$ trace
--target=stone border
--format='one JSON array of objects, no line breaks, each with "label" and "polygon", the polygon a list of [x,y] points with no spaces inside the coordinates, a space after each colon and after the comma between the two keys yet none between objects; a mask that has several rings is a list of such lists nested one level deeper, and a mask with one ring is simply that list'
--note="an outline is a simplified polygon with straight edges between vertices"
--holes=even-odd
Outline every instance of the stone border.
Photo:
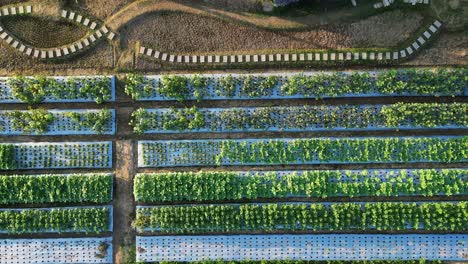
[{"label": "stone border", "polygon": [[104,36],[106,36],[108,40],[114,40],[116,33],[113,32],[109,30],[106,26],[107,25],[103,25],[98,29],[96,29],[101,23],[84,16],[73,11],[61,10],[61,17],[86,27],[95,32],[94,34],[96,39],[98,39]]},{"label": "stone border", "polygon": [[367,51],[357,52],[321,52],[299,53],[256,54],[230,55],[178,55],[165,53],[145,46],[139,46],[138,54],[148,58],[156,59],[166,63],[189,64],[245,64],[252,63],[257,64],[264,63],[287,62],[285,63],[296,62],[348,62],[367,61],[396,62],[402,59],[406,59],[416,52],[431,39],[433,35],[439,31],[442,26],[440,21],[436,20],[428,27],[427,27],[423,34],[414,39],[411,45],[401,49],[384,52]]},{"label": "stone border", "polygon": [[[62,10],[61,15],[62,17],[88,27],[93,32],[85,37],[66,46],[54,48],[37,48],[26,44],[12,35],[8,33],[5,29],[0,26],[0,39],[4,40],[8,44],[13,48],[22,53],[32,58],[45,60],[46,59],[58,59],[76,54],[91,46],[99,40],[104,37],[111,41],[115,38],[116,34],[108,29],[104,24],[97,30],[98,23],[75,13],[71,11]],[[18,7],[5,8],[0,10],[1,16],[27,14],[33,13],[33,6],[20,6]]]}]

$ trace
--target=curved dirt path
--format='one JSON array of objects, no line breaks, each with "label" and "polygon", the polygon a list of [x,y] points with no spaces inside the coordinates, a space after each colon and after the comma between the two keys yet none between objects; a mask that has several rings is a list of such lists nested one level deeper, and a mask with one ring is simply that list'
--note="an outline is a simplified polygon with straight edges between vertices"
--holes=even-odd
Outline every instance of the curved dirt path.
[{"label": "curved dirt path", "polygon": [[250,16],[242,14],[216,9],[212,7],[195,3],[179,3],[163,0],[138,0],[126,6],[113,15],[107,18],[104,23],[112,29],[116,30],[128,23],[132,20],[146,13],[161,11],[176,11],[185,12],[197,15],[203,15],[210,16],[222,19],[229,19],[243,23],[251,24],[251,25],[273,29],[295,29],[307,27],[306,25],[293,21],[277,17]]}]

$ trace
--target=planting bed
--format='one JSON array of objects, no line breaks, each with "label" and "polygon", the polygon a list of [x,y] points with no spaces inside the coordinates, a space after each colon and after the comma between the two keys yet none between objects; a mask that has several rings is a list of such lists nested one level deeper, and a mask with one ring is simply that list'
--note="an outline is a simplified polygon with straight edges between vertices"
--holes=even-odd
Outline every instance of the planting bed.
[{"label": "planting bed", "polygon": [[468,242],[468,235],[362,235],[340,234],[338,235],[251,235],[229,236],[168,236],[146,237],[137,236],[137,261],[145,262],[176,261],[227,260],[357,260],[416,260],[420,259],[433,260],[445,260],[464,261],[468,250],[466,246]]},{"label": "planting bed", "polygon": [[424,170],[376,170],[332,171],[280,171],[258,172],[174,172],[150,174],[136,174],[134,188],[135,201],[143,203],[189,201],[219,201],[230,200],[272,198],[312,197],[324,198],[329,197],[349,197],[370,196],[377,197],[422,195],[427,197],[442,195],[468,195],[468,169],[426,169]]},{"label": "planting bed", "polygon": [[25,103],[54,102],[92,102],[101,103],[107,101],[115,101],[115,77],[97,76],[91,76],[85,77],[81,76],[71,77],[27,77],[19,76],[8,78],[0,78],[0,103]]},{"label": "planting bed", "polygon": [[468,104],[462,103],[445,104],[413,103],[400,103],[391,105],[356,105],[322,106],[276,107],[238,108],[206,108],[198,109],[194,107],[182,109],[139,109],[132,114],[132,124],[135,132],[149,133],[218,132],[244,132],[267,131],[299,131],[340,130],[371,130],[394,129],[445,128],[463,128],[468,127]]},{"label": "planting bed", "polygon": [[390,203],[312,203],[284,203],[256,204],[200,205],[143,207],[137,208],[136,227],[141,231],[150,231],[158,233],[185,233],[263,231],[322,231],[346,231],[359,230],[364,231],[375,230],[383,232],[404,230],[409,232],[413,230],[454,231],[463,232],[468,230],[467,215],[467,203],[463,202],[455,203]]},{"label": "planting bed", "polygon": [[299,139],[253,139],[231,140],[152,141],[142,141],[138,142],[139,167],[205,166],[236,165],[263,165],[286,164],[322,164],[345,163],[397,163],[420,162],[463,162],[467,161],[468,137],[393,137],[377,137],[375,138],[321,138]]},{"label": "planting bed", "polygon": [[[59,169],[72,168],[112,168],[112,142],[65,142],[63,143],[26,143],[4,144],[0,144],[0,146],[10,146],[14,147],[13,168],[10,161],[6,169],[46,169],[55,168]],[[2,165],[3,160],[0,154],[0,169],[5,169]]]},{"label": "planting bed", "polygon": [[98,263],[103,263],[108,264],[112,263],[112,237],[104,238],[77,238],[55,239],[4,239],[0,240],[0,256],[3,263],[26,264],[37,263],[60,264],[68,263],[72,264],[77,263],[85,264]]},{"label": "planting bed", "polygon": [[0,204],[32,204],[55,203],[108,203],[112,200],[113,182],[113,174],[65,174],[63,175],[14,175],[10,176],[6,175],[0,175]]},{"label": "planting bed", "polygon": [[[115,134],[115,110],[105,110],[51,110],[7,111],[0,111],[0,135],[20,135],[22,134],[35,135],[39,134],[44,135],[82,135],[105,134]],[[30,126],[35,120],[40,124],[36,126]]]},{"label": "planting bed", "polygon": [[0,233],[16,234],[29,233],[88,233],[99,233],[112,231],[112,207],[77,207],[73,208],[57,208],[35,209],[6,209],[0,210]]},{"label": "planting bed", "polygon": [[309,72],[297,74],[248,74],[178,75],[149,76],[131,75],[127,76],[126,85],[126,92],[137,100],[187,100],[262,99],[322,98],[329,97],[403,96],[453,96],[466,95],[467,91],[465,78],[467,69],[462,69],[452,70],[441,69],[436,71],[422,69],[418,70],[395,70],[371,72]]}]

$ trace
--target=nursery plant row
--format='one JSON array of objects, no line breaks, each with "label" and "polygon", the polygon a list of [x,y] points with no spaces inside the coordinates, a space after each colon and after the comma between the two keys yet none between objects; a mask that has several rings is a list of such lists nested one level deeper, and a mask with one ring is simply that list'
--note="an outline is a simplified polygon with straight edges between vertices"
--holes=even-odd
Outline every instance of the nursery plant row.
[{"label": "nursery plant row", "polygon": [[219,140],[140,141],[138,147],[139,167],[203,166],[236,165],[263,165],[286,164],[319,164],[342,163],[398,163],[421,162],[444,162],[448,163],[465,162],[468,157],[468,137],[376,137],[374,138],[324,138],[280,139],[261,139]]},{"label": "nursery plant row", "polygon": [[293,204],[253,204],[231,205],[199,205],[177,206],[145,207],[137,208],[137,213],[134,225],[139,231],[149,231],[161,233],[169,233],[174,232],[183,233],[224,232],[253,231],[306,230],[342,231],[361,230],[395,231],[406,230],[458,231],[462,232],[468,229],[468,202],[448,203],[396,203],[382,202],[380,203],[350,203],[312,204],[299,203]]},{"label": "nursery plant row", "polygon": [[[323,97],[397,95],[451,96],[466,95],[466,68],[446,69],[442,68],[437,70],[420,69],[412,70],[389,70],[374,72],[305,73],[283,75],[271,74],[237,75],[169,75],[150,77],[146,77],[139,75],[128,75],[126,79],[126,92],[136,100],[151,100],[220,99],[237,98],[241,99],[268,98],[319,98]],[[115,100],[115,77],[105,76],[48,77],[42,76],[28,77],[22,76],[0,79],[0,103],[15,103],[22,102],[30,104],[45,102],[92,102],[101,103]]]},{"label": "nursery plant row", "polygon": [[131,125],[136,133],[188,132],[202,132],[213,131],[217,132],[234,131],[288,131],[352,129],[362,129],[366,130],[379,129],[424,128],[445,128],[456,127],[460,128],[468,126],[468,104],[462,103],[441,104],[437,103],[398,103],[390,105],[366,105],[312,106],[308,105],[291,107],[226,108],[205,108],[199,109],[195,107],[182,109],[139,109],[132,113]]},{"label": "nursery plant row", "polygon": [[134,74],[128,75],[126,79],[126,93],[136,100],[176,100],[233,99],[309,98],[361,96],[406,96],[410,95],[421,96],[449,96],[466,95],[466,68],[448,69],[442,69],[434,70],[422,69],[396,70],[387,70],[375,72],[353,72],[323,73],[319,72],[284,75],[270,74],[236,75],[179,75],[145,76]]},{"label": "nursery plant row", "polygon": [[4,143],[0,144],[0,170],[27,169],[68,168],[112,168],[112,142],[63,142],[61,143],[18,143],[12,144]]},{"label": "nursery plant row", "polygon": [[14,103],[21,102],[30,104],[34,104],[44,102],[94,102],[100,104],[106,101],[113,101],[115,98],[115,78],[107,76],[97,76],[57,77],[53,77],[37,76],[33,77],[15,76],[15,77],[0,79],[0,103]]},{"label": "nursery plant row", "polygon": [[137,174],[134,181],[134,193],[136,202],[144,203],[195,201],[232,201],[244,199],[252,200],[266,198],[315,197],[319,198],[336,197],[357,197],[361,196],[388,197],[420,195],[429,197],[443,195],[468,195],[468,169],[422,169],[420,170],[376,170],[332,171],[299,171],[239,172],[174,172],[147,174]]},{"label": "nursery plant row", "polygon": [[33,135],[41,134],[48,135],[69,135],[92,134],[111,134],[115,133],[115,110],[101,109],[103,110],[54,110],[32,109],[27,111],[0,111],[0,134],[7,135],[22,135],[20,134]]},{"label": "nursery plant row", "polygon": [[112,209],[109,207],[96,207],[92,208],[82,207],[64,208],[40,209],[8,209],[0,210],[0,232],[12,234],[35,233],[63,233],[67,232],[80,233],[100,233],[112,230]]},{"label": "nursery plant row", "polygon": [[103,204],[108,203],[112,200],[113,178],[113,174],[73,174],[69,175],[15,175],[11,176],[5,175],[0,175],[0,204],[8,205],[13,204],[34,204],[57,203],[90,203]]}]

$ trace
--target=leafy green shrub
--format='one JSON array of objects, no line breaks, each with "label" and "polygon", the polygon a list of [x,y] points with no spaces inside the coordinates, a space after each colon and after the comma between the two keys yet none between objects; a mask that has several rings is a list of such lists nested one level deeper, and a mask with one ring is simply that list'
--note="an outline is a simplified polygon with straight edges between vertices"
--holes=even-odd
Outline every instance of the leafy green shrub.
[{"label": "leafy green shrub", "polygon": [[316,203],[272,204],[210,205],[166,206],[137,209],[137,215],[133,226],[140,230],[148,228],[162,233],[169,232],[187,233],[210,232],[217,232],[299,230],[323,230],[327,231],[342,230],[346,231],[357,230],[395,231],[406,230],[463,231],[468,229],[468,224],[465,213],[468,208],[468,202],[446,203],[425,203],[380,202],[376,203],[334,203],[330,205]]},{"label": "leafy green shrub", "polygon": [[55,203],[109,203],[112,199],[112,175],[104,174],[87,175],[83,174],[63,175],[32,175],[0,176],[0,204],[32,204]]},{"label": "leafy green shrub", "polygon": [[161,78],[161,81],[158,86],[157,89],[160,94],[166,97],[173,98],[177,99],[178,101],[182,101],[186,99],[190,96],[188,84],[188,78],[182,76],[174,75],[166,75]]},{"label": "leafy green shrub", "polygon": [[447,196],[456,195],[466,195],[468,191],[468,171],[463,169],[446,169],[438,171],[429,169],[408,171],[404,170],[387,171],[384,179],[379,178],[378,171],[316,171],[290,172],[280,176],[280,172],[252,173],[245,175],[235,172],[174,172],[151,174],[138,174],[134,181],[134,193],[136,201],[146,203],[184,201],[218,201],[246,199],[250,200],[272,198],[305,197],[316,197],[320,198],[335,197],[357,197],[361,196],[390,197],[414,195],[431,196],[443,195]]},{"label": "leafy green shrub", "polygon": [[15,149],[14,145],[8,144],[0,144],[0,170],[12,170],[16,168],[15,153]]},{"label": "leafy green shrub", "polygon": [[81,126],[87,127],[100,134],[102,134],[109,130],[109,125],[111,121],[112,117],[112,111],[108,109],[102,109],[101,111],[95,112],[77,113],[79,112],[69,112],[65,115],[76,122]]},{"label": "leafy green shrub", "polygon": [[42,233],[50,231],[61,232],[75,232],[98,233],[109,231],[110,225],[110,208],[54,208],[49,210],[33,209],[26,209],[18,211],[10,210],[0,211],[0,230],[12,234],[35,233]]},{"label": "leafy green shrub", "polygon": [[11,119],[13,129],[22,131],[25,133],[31,133],[42,134],[48,132],[49,126],[54,120],[54,115],[44,109],[32,109],[28,111],[17,111],[9,112],[5,115]]},{"label": "leafy green shrub", "polygon": [[8,79],[8,83],[12,90],[13,96],[26,103],[31,104],[35,104],[43,102],[48,97],[57,100],[93,99],[96,103],[100,104],[111,99],[111,79],[107,77],[74,77],[68,78],[64,81],[42,76],[30,77],[16,76]]},{"label": "leafy green shrub", "polygon": [[46,94],[46,88],[49,83],[49,81],[46,77],[42,76],[37,76],[34,78],[29,78],[21,76],[15,76],[15,77],[8,79],[8,84],[11,88],[14,96],[20,100],[29,104],[34,104],[39,103],[43,101]]}]

